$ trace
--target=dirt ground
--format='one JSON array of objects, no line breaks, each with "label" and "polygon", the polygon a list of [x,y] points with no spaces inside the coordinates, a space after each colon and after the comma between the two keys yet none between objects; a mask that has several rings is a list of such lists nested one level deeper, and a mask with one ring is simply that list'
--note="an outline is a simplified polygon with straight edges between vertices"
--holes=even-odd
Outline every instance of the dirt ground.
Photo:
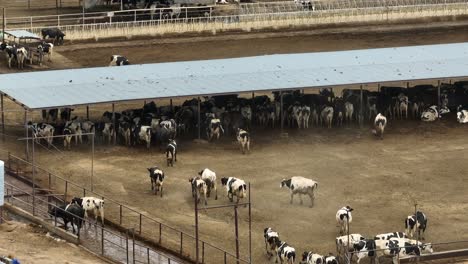
[{"label": "dirt ground", "polygon": [[[149,151],[143,148],[110,147],[100,144],[97,148],[94,162],[96,187],[99,192],[189,232],[193,232],[194,217],[190,186],[187,179],[203,168],[208,167],[217,172],[218,178],[232,176],[239,177],[251,183],[253,207],[252,211],[253,263],[269,263],[264,253],[263,228],[270,226],[279,232],[282,239],[295,247],[299,255],[305,250],[313,250],[323,254],[335,251],[334,240],[338,233],[334,215],[341,206],[350,205],[354,208],[351,231],[369,237],[376,234],[403,230],[405,217],[414,211],[414,203],[429,216],[426,240],[433,242],[468,240],[468,234],[459,231],[468,229],[468,223],[465,219],[468,164],[465,159],[467,154],[466,127],[455,122],[456,118],[452,115],[437,123],[422,123],[416,120],[406,121],[390,120],[384,141],[377,140],[371,135],[369,126],[360,129],[354,125],[331,129],[315,128],[299,131],[291,129],[289,138],[281,138],[278,130],[252,130],[252,153],[244,156],[232,142],[233,137],[227,137],[219,142],[209,144],[183,140],[179,142],[180,150],[175,167],[166,169],[163,154],[154,148]],[[269,54],[396,46],[467,41],[466,29],[407,32],[396,34],[352,34],[221,41],[153,45],[149,46],[127,46],[116,48],[93,48],[93,56],[89,56],[89,50],[83,44],[56,50],[59,54],[76,64],[85,67],[106,65],[109,54],[124,54],[134,63],[208,59]],[[89,179],[90,147],[85,145],[68,152],[61,152],[38,149],[37,163],[77,182],[87,183]],[[233,210],[219,209],[201,213],[201,237],[233,252],[234,248]],[[280,180],[296,175],[308,177],[319,182],[315,208],[308,208],[309,201],[306,197],[302,206],[297,200],[290,206],[288,191],[279,188]],[[165,194],[162,198],[150,194],[150,181],[145,168],[160,164],[166,171]],[[241,255],[247,255],[247,209],[240,208]],[[0,145],[1,149],[22,154],[24,145],[11,139]],[[209,199],[210,206],[229,202],[219,186],[220,200]],[[447,246],[434,246],[435,250],[466,247],[467,243]],[[91,107],[96,115],[111,108],[107,106]],[[128,105],[118,105],[118,110],[127,109]],[[13,121],[20,123],[20,112]],[[83,108],[74,112],[83,114]]]},{"label": "dirt ground", "polygon": [[17,258],[22,263],[61,263],[76,264],[81,263],[86,264],[107,263],[98,258],[91,255],[86,251],[74,245],[63,240],[52,237],[43,229],[37,226],[14,221],[9,221],[0,225],[0,254],[4,256],[9,256]]}]

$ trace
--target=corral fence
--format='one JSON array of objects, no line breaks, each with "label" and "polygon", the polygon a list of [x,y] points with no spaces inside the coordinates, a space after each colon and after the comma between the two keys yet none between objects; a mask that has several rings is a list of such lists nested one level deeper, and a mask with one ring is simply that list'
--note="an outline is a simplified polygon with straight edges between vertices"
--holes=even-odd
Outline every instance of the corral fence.
[{"label": "corral fence", "polygon": [[81,7],[81,0],[0,0],[0,7],[3,7],[11,9],[22,9],[26,8],[35,9],[58,8],[73,7]]},{"label": "corral fence", "polygon": [[[135,235],[140,239],[146,242],[150,243],[167,251],[195,262],[196,250],[196,240],[195,236],[163,223],[149,216],[145,215],[130,207],[90,190],[40,167],[36,165],[34,167],[34,183],[35,191],[52,193],[56,196],[62,197],[62,201],[69,201],[74,197],[94,196],[100,198],[105,198],[105,219],[108,224],[127,230],[134,230]],[[199,239],[200,250],[201,254],[201,263],[250,263],[250,261],[242,258],[236,259],[236,255],[210,243],[203,240]],[[8,152],[5,162],[5,169],[9,173],[28,180],[32,182],[32,168],[33,164]],[[50,202],[50,195],[48,198],[48,202]]]},{"label": "corral fence", "polygon": [[56,26],[66,33],[66,38],[70,40],[95,39],[120,37],[147,36],[155,36],[167,34],[198,33],[203,32],[212,34],[225,31],[247,31],[265,29],[272,29],[336,24],[388,22],[402,20],[409,20],[438,17],[468,15],[468,0],[408,0],[370,1],[361,1],[339,2],[325,3],[319,2],[320,6],[316,6],[315,11],[305,10],[286,12],[270,12],[264,13],[260,12],[248,14],[221,16],[193,17],[182,18],[137,20],[122,22],[94,22],[90,16],[87,24],[80,20],[70,21],[68,25],[58,21],[63,17],[56,16],[54,22],[40,21],[35,22],[35,17],[27,24],[23,21],[11,19],[7,24],[7,29],[24,29],[39,34],[41,29],[45,26]]},{"label": "corral fence", "polygon": [[[134,229],[126,230],[125,235],[121,233],[102,226],[94,222],[91,227],[85,219],[68,212],[72,216],[83,221],[83,225],[81,231],[77,235],[80,244],[95,253],[120,263],[136,263],[175,264],[181,263],[136,241]],[[59,228],[58,225],[64,223],[58,220],[57,216],[60,211],[65,212],[57,204],[57,200],[52,203],[50,195],[44,195],[36,194],[5,182],[5,201],[10,204],[27,212],[34,216],[48,221],[53,220],[50,218],[54,215],[53,228]],[[55,209],[53,215],[49,215],[50,209]]]}]

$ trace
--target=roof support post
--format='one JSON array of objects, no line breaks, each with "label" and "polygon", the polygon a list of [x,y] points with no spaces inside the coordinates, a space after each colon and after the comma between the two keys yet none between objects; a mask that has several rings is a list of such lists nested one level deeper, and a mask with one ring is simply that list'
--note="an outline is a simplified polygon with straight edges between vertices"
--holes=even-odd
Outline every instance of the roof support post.
[{"label": "roof support post", "polygon": [[86,108],[86,117],[88,121],[89,119],[89,105],[87,105]]},{"label": "roof support post", "polygon": [[360,127],[362,127],[364,118],[363,113],[364,115],[363,109],[364,111],[363,107],[364,103],[363,105],[363,87],[364,86],[360,85],[360,108],[359,119],[359,123]]},{"label": "roof support post", "polygon": [[409,82],[406,82],[406,88],[409,89]]},{"label": "roof support post", "polygon": [[438,98],[438,106],[440,109],[441,105],[441,98],[440,100],[441,96],[440,88],[441,86],[441,82],[442,81],[438,80],[438,88],[437,92]]},{"label": "roof support post", "polygon": [[[27,110],[25,110],[24,115],[25,132],[26,138],[29,138],[28,127],[28,119]],[[26,160],[29,161],[29,141],[30,140],[26,139],[26,143],[25,152]]]},{"label": "roof support post", "polygon": [[284,92],[280,91],[280,117],[281,121],[280,119],[281,127],[281,135],[283,135],[284,125],[283,123],[284,119],[283,102],[283,93]]},{"label": "roof support post", "polygon": [[173,101],[171,97],[170,102],[170,108],[172,114],[173,112]]},{"label": "roof support post", "polygon": [[112,121],[114,129],[114,132],[112,136],[113,136],[113,142],[115,146],[116,144],[116,138],[117,134],[115,113],[115,105],[116,104],[112,103]]},{"label": "roof support post", "polygon": [[5,132],[4,115],[4,95],[2,94],[0,94],[0,100],[1,120],[2,136],[2,140],[5,141]]},{"label": "roof support post", "polygon": [[381,85],[379,82],[378,87],[378,92],[380,95],[381,89]]},{"label": "roof support post", "polygon": [[197,104],[198,114],[197,118],[198,122],[198,138],[200,141],[201,137],[201,116],[200,118],[201,112],[201,106],[200,97],[198,97]]}]

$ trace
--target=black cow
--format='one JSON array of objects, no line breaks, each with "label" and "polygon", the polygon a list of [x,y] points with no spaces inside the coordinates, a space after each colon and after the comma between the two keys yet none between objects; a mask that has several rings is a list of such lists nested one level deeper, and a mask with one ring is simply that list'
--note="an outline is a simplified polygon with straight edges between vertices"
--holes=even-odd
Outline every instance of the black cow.
[{"label": "black cow", "polygon": [[76,234],[79,235],[79,232],[81,228],[85,213],[84,209],[79,206],[75,204],[69,204],[67,205],[63,205],[56,207],[55,206],[49,210],[48,214],[57,218],[62,218],[64,225],[65,230],[67,230],[67,226],[70,222],[72,226],[73,233],[75,233],[75,229],[74,225],[75,223],[77,227],[77,231]]},{"label": "black cow", "polygon": [[60,45],[62,44],[63,46],[64,37],[66,36],[60,29],[56,28],[45,28],[41,30],[41,32],[43,39],[53,38],[53,44]]},{"label": "black cow", "polygon": [[60,115],[62,121],[70,121],[71,116],[71,112],[72,112],[75,110],[71,108],[61,108],[60,111],[61,112]]}]

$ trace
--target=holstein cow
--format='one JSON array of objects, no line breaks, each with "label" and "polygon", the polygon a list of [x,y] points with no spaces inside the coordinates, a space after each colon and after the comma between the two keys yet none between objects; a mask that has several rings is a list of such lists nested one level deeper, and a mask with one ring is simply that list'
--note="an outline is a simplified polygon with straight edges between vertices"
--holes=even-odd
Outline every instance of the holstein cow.
[{"label": "holstein cow", "polygon": [[48,214],[57,218],[62,218],[64,225],[65,230],[67,230],[67,227],[68,223],[71,223],[73,233],[75,233],[75,228],[74,226],[76,223],[77,229],[76,233],[78,236],[81,228],[85,213],[84,209],[79,206],[75,204],[65,204],[57,207],[53,206],[48,212]]},{"label": "holstein cow", "polygon": [[[95,217],[96,224],[97,222],[98,214],[99,212],[102,224],[103,226],[104,224],[104,200],[102,199],[97,198],[93,197],[84,197],[80,198],[76,197],[72,199],[71,204],[75,203],[76,204],[84,209],[84,215],[87,220],[88,216],[87,211],[92,211]],[[91,225],[91,223],[88,224]]]},{"label": "holstein cow", "polygon": [[[405,231],[406,235],[410,237],[414,237],[414,233],[416,232],[418,233],[418,237],[424,240],[424,233],[427,227],[427,222],[428,220],[426,216],[423,212],[417,211],[415,215],[411,215],[406,218],[405,221]],[[422,237],[421,234],[421,229],[422,231]]]},{"label": "holstein cow", "polygon": [[324,257],[325,264],[338,264],[338,261],[336,257],[331,254],[333,253],[329,253],[329,255]]},{"label": "holstein cow", "polygon": [[71,121],[67,121],[65,124],[65,128],[66,128],[70,129],[73,134],[75,134],[75,145],[78,145],[78,140],[81,144],[82,142],[82,134],[81,123],[76,116]]},{"label": "holstein cow", "polygon": [[333,107],[330,106],[326,106],[321,112],[321,117],[322,123],[326,123],[324,124],[329,128],[333,127],[332,126],[333,118],[333,114],[334,112]]},{"label": "holstein cow", "polygon": [[336,214],[336,220],[338,223],[340,227],[340,234],[343,235],[347,233],[348,227],[348,223],[350,224],[352,221],[352,215],[351,213],[354,209],[349,206],[345,206],[338,210]]},{"label": "holstein cow", "polygon": [[380,139],[383,139],[384,130],[386,126],[387,122],[387,118],[380,113],[376,116],[376,117],[374,121],[374,129],[372,130],[373,134],[380,137]]},{"label": "holstein cow", "polygon": [[392,238],[389,240],[376,240],[376,246],[378,250],[378,255],[381,256],[391,257],[393,261],[393,264],[399,264],[399,258],[412,255],[420,256],[422,250],[428,253],[432,253],[433,251],[431,244],[416,243],[416,241],[403,238]]},{"label": "holstein cow", "polygon": [[277,232],[273,231],[273,229],[269,227],[268,227],[264,229],[264,235],[266,252],[269,258],[270,258],[276,253],[278,245],[279,240],[280,242],[279,235]]},{"label": "holstein cow", "polygon": [[311,201],[311,206],[309,207],[313,207],[315,198],[315,193],[318,187],[318,183],[316,181],[299,176],[295,176],[287,180],[285,179],[281,180],[280,188],[286,187],[290,189],[290,197],[291,197],[290,201],[291,205],[293,202],[293,198],[295,194],[299,194],[300,202],[300,204],[303,204],[302,195],[307,195],[310,197]]},{"label": "holstein cow", "polygon": [[277,255],[275,263],[277,263],[279,258],[281,264],[285,263],[289,264],[293,264],[295,261],[296,255],[295,250],[294,248],[290,246],[285,242],[278,241],[277,244]]},{"label": "holstein cow", "polygon": [[244,155],[247,149],[247,152],[250,152],[250,136],[248,132],[242,129],[238,128],[237,131],[237,140],[240,146],[242,152]]},{"label": "holstein cow", "polygon": [[142,141],[146,142],[146,145],[147,149],[150,149],[151,143],[151,135],[152,137],[151,131],[151,127],[149,126],[139,126],[138,128],[137,126],[135,131],[138,136],[138,138],[141,142]]},{"label": "holstein cow", "polygon": [[392,238],[408,238],[408,237],[405,233],[401,232],[392,232],[394,233],[389,233],[379,234],[374,237],[374,240],[388,240]]},{"label": "holstein cow", "polygon": [[64,143],[64,148],[70,150],[71,148],[72,133],[71,129],[67,128],[65,128],[63,129]]},{"label": "holstein cow", "polygon": [[460,105],[460,106],[457,107],[457,122],[462,123],[468,123],[468,109]]},{"label": "holstein cow", "polygon": [[214,118],[210,121],[208,130],[209,134],[208,139],[209,137],[209,141],[213,141],[212,140],[215,136],[217,140],[218,140],[222,132],[223,134],[224,132],[224,130],[221,123],[221,120],[216,118]]},{"label": "holstein cow", "polygon": [[354,111],[354,107],[353,103],[349,102],[345,102],[345,118],[346,122],[351,123],[352,121]]},{"label": "holstein cow", "polygon": [[[91,121],[88,120],[81,123],[81,128],[83,133],[96,133],[96,131],[95,124]],[[88,143],[93,136],[94,135],[87,135],[87,137]]]},{"label": "holstein cow", "polygon": [[233,195],[237,196],[237,202],[238,204],[239,200],[247,196],[247,186],[245,182],[245,181],[233,177],[225,178],[225,177],[220,179],[223,186],[226,186],[227,195],[230,201],[233,202]]},{"label": "holstein cow", "polygon": [[163,171],[156,166],[153,167],[149,168],[146,169],[148,170],[150,174],[149,174],[151,181],[151,190],[154,192],[155,196],[159,190],[161,198],[163,194],[163,183],[165,176]]},{"label": "holstein cow", "polygon": [[345,235],[338,237],[336,237],[336,242],[337,252],[339,255],[344,254],[347,252],[350,252],[352,257],[352,252],[354,252],[353,244],[366,239],[360,234],[350,234],[349,237],[349,243],[348,241],[348,237],[349,236]]},{"label": "holstein cow", "polygon": [[432,106],[431,106],[422,112],[421,116],[421,120],[427,122],[431,122],[435,121],[440,118],[441,118],[443,114],[446,114],[450,112],[450,111],[451,110],[446,107],[442,107],[440,108],[434,105]]},{"label": "holstein cow", "polygon": [[48,61],[51,61],[51,59],[53,52],[54,45],[51,43],[47,43],[44,41],[38,45],[37,50],[44,55],[45,53],[48,57]]},{"label": "holstein cow", "polygon": [[[47,142],[49,147],[52,145],[54,132],[55,132],[55,128],[51,125],[44,123],[36,123],[28,122],[28,127],[31,128],[32,132],[35,137],[41,137],[45,138]],[[38,138],[37,142],[41,141]]]},{"label": "holstein cow", "polygon": [[102,135],[105,141],[107,139],[108,144],[111,144],[111,140],[115,137],[115,129],[113,124],[111,123],[105,123],[102,131]]},{"label": "holstein cow", "polygon": [[174,162],[177,162],[177,144],[175,140],[171,139],[170,139],[168,144],[166,148],[166,154],[167,166],[169,166],[173,167]]},{"label": "holstein cow", "polygon": [[357,263],[359,264],[362,259],[369,258],[371,259],[371,263],[374,263],[375,260],[377,255],[376,248],[376,243],[374,239],[367,239],[354,243],[353,246],[354,250],[357,257]]},{"label": "holstein cow", "polygon": [[216,174],[215,172],[207,168],[204,169],[197,173],[206,184],[207,186],[207,196],[210,197],[211,191],[214,190],[215,192],[215,199],[216,201],[218,197],[217,194],[217,189],[216,178],[217,180]]},{"label": "holstein cow", "polygon": [[123,56],[119,55],[112,55],[110,61],[109,66],[117,66],[130,65],[130,64],[127,58]]},{"label": "holstein cow", "polygon": [[200,197],[203,195],[205,207],[207,204],[207,186],[205,182],[200,177],[197,177],[189,179],[190,184],[191,182],[192,192],[192,196],[197,199],[197,203],[201,202],[200,201]]},{"label": "holstein cow", "polygon": [[308,251],[310,252],[304,252],[302,256],[302,263],[305,264],[324,264],[325,262],[324,257],[321,255]]}]

